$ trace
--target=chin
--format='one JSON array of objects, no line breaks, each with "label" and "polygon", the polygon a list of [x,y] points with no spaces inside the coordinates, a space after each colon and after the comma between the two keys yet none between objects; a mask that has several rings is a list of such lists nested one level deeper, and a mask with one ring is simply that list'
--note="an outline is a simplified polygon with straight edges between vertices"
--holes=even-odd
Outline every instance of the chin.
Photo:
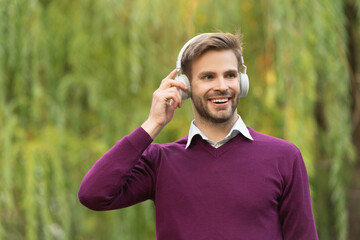
[{"label": "chin", "polygon": [[226,112],[217,112],[215,113],[207,111],[198,112],[200,117],[202,118],[208,122],[217,123],[225,123],[231,121],[234,117],[235,114],[236,116],[235,110],[230,109]]},{"label": "chin", "polygon": [[212,122],[217,123],[225,123],[231,121],[233,119],[233,115],[227,115],[225,116],[216,116],[212,117]]}]

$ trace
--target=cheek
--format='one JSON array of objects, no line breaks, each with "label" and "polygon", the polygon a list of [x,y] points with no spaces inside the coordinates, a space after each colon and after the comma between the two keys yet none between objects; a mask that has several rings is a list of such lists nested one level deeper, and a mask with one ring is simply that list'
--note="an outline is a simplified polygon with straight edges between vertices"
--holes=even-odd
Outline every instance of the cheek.
[{"label": "cheek", "polygon": [[202,82],[204,83],[190,83],[191,91],[196,94],[202,94],[206,93],[210,88],[211,90],[211,87],[209,83]]},{"label": "cheek", "polygon": [[233,89],[235,91],[240,92],[240,82],[241,81],[237,80],[235,81],[230,84],[229,83],[229,88]]}]

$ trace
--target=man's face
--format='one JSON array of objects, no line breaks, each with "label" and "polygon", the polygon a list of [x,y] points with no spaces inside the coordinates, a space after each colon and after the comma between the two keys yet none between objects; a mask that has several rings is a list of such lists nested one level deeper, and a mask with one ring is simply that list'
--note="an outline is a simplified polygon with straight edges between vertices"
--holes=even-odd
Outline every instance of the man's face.
[{"label": "man's face", "polygon": [[223,50],[219,51],[211,50],[205,53],[192,63],[191,95],[195,117],[195,119],[213,123],[218,123],[233,122],[233,120],[237,118],[237,113],[236,109],[240,98],[240,89],[238,71],[238,62],[234,53],[230,50]]}]

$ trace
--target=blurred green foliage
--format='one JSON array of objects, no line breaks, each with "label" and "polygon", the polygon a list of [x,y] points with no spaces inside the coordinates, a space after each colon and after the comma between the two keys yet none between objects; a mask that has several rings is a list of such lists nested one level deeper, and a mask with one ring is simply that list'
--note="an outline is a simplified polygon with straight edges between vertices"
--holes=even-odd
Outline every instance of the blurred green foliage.
[{"label": "blurred green foliage", "polygon": [[[309,172],[314,210],[320,239],[348,239],[348,212],[346,204],[347,173],[355,154],[351,138],[351,122],[348,63],[347,58],[346,18],[343,9],[351,0],[286,1],[186,0],[100,0],[55,1],[47,0],[0,0],[0,215],[0,239],[27,239],[155,239],[153,203],[149,201],[120,211],[93,212],[80,205],[77,199],[77,191],[82,178],[95,161],[117,141],[140,125],[147,118],[153,92],[165,76],[174,68],[178,52],[186,41],[197,33],[217,31],[232,32],[241,31],[244,35],[244,54],[250,80],[249,97],[241,99],[238,110],[247,124],[259,131],[292,141],[301,149]],[[175,140],[187,134],[190,122],[193,118],[190,102],[186,102],[155,141],[166,142]],[[360,12],[360,4],[354,4]]]}]

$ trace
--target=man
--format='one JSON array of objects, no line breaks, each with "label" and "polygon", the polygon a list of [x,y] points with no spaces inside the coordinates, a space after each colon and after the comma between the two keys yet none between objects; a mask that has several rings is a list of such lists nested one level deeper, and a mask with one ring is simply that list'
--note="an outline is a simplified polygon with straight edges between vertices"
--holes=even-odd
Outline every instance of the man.
[{"label": "man", "polygon": [[[83,179],[79,192],[79,198],[82,204],[93,210],[106,210],[123,208],[148,199],[153,200],[155,205],[157,238],[161,240],[190,239],[252,239],[259,240],[302,239],[307,240],[318,239],[311,207],[308,179],[305,167],[300,151],[291,143],[259,133],[246,126],[237,112],[238,99],[247,93],[247,83],[246,68],[243,64],[240,37],[225,33],[206,33],[191,39],[183,48],[179,55],[182,76],[173,80],[178,70],[174,70],[161,82],[160,86],[154,93],[149,117],[142,125],[119,141],[93,166]],[[189,135],[175,142],[166,144],[153,144],[152,141],[172,118],[175,110],[182,106],[182,94],[190,94],[195,118],[190,127]]]}]

